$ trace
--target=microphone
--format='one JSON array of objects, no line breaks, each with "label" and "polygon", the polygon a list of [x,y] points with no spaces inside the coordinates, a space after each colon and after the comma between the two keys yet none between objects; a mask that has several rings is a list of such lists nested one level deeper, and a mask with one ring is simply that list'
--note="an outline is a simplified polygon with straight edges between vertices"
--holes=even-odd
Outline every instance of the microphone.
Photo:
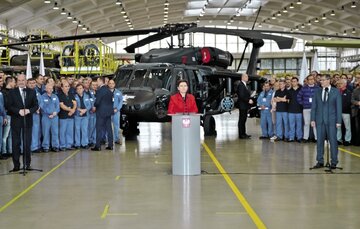
[{"label": "microphone", "polygon": [[329,89],[327,86],[325,89],[326,94],[327,92],[328,94]]}]

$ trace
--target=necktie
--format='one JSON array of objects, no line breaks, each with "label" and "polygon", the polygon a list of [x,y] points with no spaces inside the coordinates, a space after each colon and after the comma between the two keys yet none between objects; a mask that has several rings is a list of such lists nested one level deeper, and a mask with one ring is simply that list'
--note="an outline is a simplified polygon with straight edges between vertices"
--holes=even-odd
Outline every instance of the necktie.
[{"label": "necktie", "polygon": [[323,102],[326,102],[328,98],[328,90],[329,90],[327,87],[323,90],[325,90],[323,100]]},{"label": "necktie", "polygon": [[24,94],[25,92],[23,87],[22,89],[20,89],[22,100],[23,104],[25,104],[25,95]]}]

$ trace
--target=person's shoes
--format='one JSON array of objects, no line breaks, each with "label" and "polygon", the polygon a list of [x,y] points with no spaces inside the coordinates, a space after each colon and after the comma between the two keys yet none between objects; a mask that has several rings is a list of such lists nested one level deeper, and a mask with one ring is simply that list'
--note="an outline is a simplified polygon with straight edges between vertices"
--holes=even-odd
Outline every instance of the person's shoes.
[{"label": "person's shoes", "polygon": [[270,139],[268,137],[264,136],[260,136],[259,139]]},{"label": "person's shoes", "polygon": [[305,143],[309,143],[309,140],[307,139],[303,139],[302,142]]},{"label": "person's shoes", "polygon": [[52,151],[55,152],[59,152],[59,149],[57,148],[52,148]]},{"label": "person's shoes", "polygon": [[7,158],[2,155],[0,155],[0,160],[6,160]]},{"label": "person's shoes", "polygon": [[66,148],[66,150],[74,150],[76,148],[72,147],[68,147],[70,148]]},{"label": "person's shoes", "polygon": [[16,166],[11,170],[8,172],[16,172],[20,171],[20,167],[18,166]]},{"label": "person's shoes", "polygon": [[115,144],[122,145],[122,142],[120,141],[115,141]]},{"label": "person's shoes", "polygon": [[93,143],[88,144],[89,147],[94,147],[96,145]]},{"label": "person's shoes", "polygon": [[34,169],[29,165],[30,166],[26,166],[25,169],[25,170],[30,171]]},{"label": "person's shoes", "polygon": [[81,146],[82,149],[88,149],[90,147],[87,145],[85,146]]},{"label": "person's shoes", "polygon": [[45,153],[49,152],[49,149],[43,149],[44,154]]},{"label": "person's shoes", "polygon": [[76,146],[73,148],[78,149],[80,148],[80,146]]},{"label": "person's shoes", "polygon": [[350,146],[350,142],[344,141],[343,145],[346,146]]},{"label": "person's shoes", "polygon": [[104,140],[102,141],[100,141],[101,146],[102,145],[105,145],[106,143],[106,141]]},{"label": "person's shoes", "polygon": [[108,146],[104,149],[109,150],[113,150],[113,147],[112,146]]},{"label": "person's shoes", "polygon": [[342,145],[343,143],[341,141],[337,141],[338,145]]},{"label": "person's shoes", "polygon": [[245,134],[246,138],[251,138],[251,135],[249,135]]},{"label": "person's shoes", "polygon": [[60,151],[66,151],[66,148],[60,148]]},{"label": "person's shoes", "polygon": [[287,142],[294,142],[294,140],[290,139],[292,140],[288,139],[290,140],[287,140]]},{"label": "person's shoes", "polygon": [[90,149],[93,151],[101,151],[101,148],[97,147],[94,147]]},{"label": "person's shoes", "polygon": [[324,166],[324,164],[323,163],[319,163],[319,162],[314,166],[313,167],[314,169],[321,168],[325,167]]},{"label": "person's shoes", "polygon": [[298,144],[299,143],[302,143],[302,139],[297,139]]}]

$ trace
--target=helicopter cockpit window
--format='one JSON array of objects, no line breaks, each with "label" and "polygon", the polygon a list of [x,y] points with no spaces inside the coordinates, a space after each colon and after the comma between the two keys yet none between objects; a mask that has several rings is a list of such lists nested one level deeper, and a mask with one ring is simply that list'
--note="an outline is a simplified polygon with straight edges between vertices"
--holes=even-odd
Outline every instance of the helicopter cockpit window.
[{"label": "helicopter cockpit window", "polygon": [[121,69],[117,74],[115,79],[116,87],[117,88],[122,87],[126,87],[127,82],[129,79],[133,71],[132,69]]},{"label": "helicopter cockpit window", "polygon": [[169,69],[151,69],[147,77],[147,80],[145,86],[148,86],[152,88],[153,89],[157,89],[166,88],[166,86],[168,82],[168,80],[171,74],[171,70]]},{"label": "helicopter cockpit window", "polygon": [[143,85],[145,77],[147,70],[148,69],[139,69],[135,71],[133,76],[130,82],[130,87],[141,87]]}]

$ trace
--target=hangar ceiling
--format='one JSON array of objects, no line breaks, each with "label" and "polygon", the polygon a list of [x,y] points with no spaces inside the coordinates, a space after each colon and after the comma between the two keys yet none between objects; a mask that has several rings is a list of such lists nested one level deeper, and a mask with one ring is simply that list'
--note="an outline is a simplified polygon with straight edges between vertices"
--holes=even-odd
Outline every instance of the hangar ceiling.
[{"label": "hangar ceiling", "polygon": [[[251,28],[261,5],[261,8],[255,29],[260,29],[284,31],[293,31],[319,33],[331,35],[344,35],[360,37],[360,1],[344,0],[56,0],[0,0],[1,4],[0,11],[0,23],[5,25],[10,29],[16,29],[25,33],[42,29],[55,36],[66,36],[78,34],[128,30],[133,29],[142,29],[162,26],[164,23],[197,22],[199,26],[209,25],[216,26],[237,26],[247,28]],[[121,38],[106,39],[105,42],[110,42]]]}]

